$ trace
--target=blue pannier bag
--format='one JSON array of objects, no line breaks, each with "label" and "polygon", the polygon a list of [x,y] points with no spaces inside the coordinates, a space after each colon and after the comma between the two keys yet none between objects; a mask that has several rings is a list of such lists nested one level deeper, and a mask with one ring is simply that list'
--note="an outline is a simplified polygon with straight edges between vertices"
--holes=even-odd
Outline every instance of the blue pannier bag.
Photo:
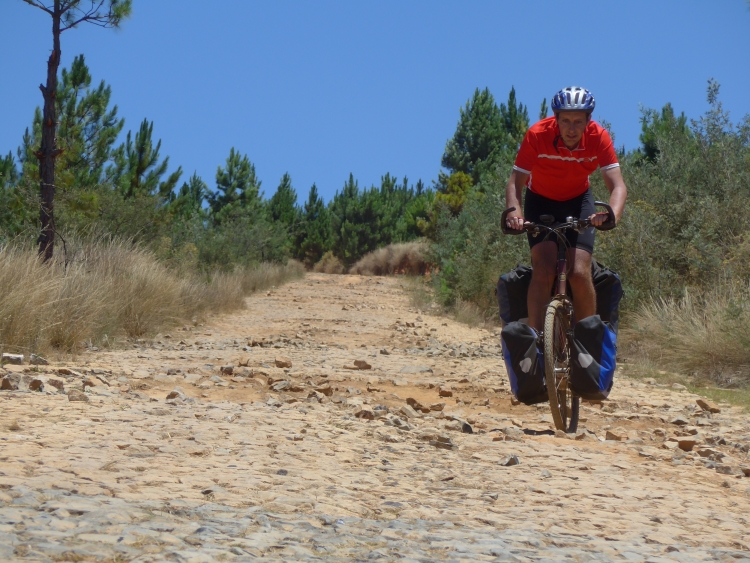
[{"label": "blue pannier bag", "polygon": [[612,388],[616,362],[616,334],[609,323],[603,321],[599,315],[593,315],[577,322],[573,330],[573,338],[571,344],[570,373],[570,388],[577,395],[584,399],[591,400],[603,400],[607,398]]},{"label": "blue pannier bag", "polygon": [[510,322],[502,329],[501,338],[503,355],[510,382],[512,392],[520,402],[529,405],[548,401],[544,375],[544,363],[541,352],[537,348],[537,333],[527,325],[519,322]]}]

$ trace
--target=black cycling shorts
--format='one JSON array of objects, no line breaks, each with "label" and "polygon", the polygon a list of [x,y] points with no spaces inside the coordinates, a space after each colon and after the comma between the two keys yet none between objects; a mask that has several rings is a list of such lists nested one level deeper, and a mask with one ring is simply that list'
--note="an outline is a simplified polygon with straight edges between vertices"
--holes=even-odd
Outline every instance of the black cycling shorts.
[{"label": "black cycling shorts", "polygon": [[[567,217],[585,218],[595,213],[594,197],[590,189],[583,194],[567,201],[557,201],[544,197],[526,189],[524,205],[524,221],[540,222],[540,216],[546,214],[554,216],[556,222],[564,222]],[[579,233],[569,228],[566,232],[566,237],[571,247],[579,248],[593,254],[595,234],[596,229],[591,227]],[[540,234],[535,237],[527,233],[529,245],[533,247],[544,240],[544,234]],[[556,243],[556,238],[547,239]]]}]

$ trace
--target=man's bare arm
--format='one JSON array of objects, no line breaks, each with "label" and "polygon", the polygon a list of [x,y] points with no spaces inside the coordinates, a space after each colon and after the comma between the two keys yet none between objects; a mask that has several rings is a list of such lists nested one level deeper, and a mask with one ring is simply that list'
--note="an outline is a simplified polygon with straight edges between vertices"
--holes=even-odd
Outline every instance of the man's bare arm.
[{"label": "man's bare arm", "polygon": [[[627,193],[627,189],[622,176],[621,168],[618,166],[601,171],[604,182],[610,193],[609,204],[612,208],[615,214],[618,224],[623,214]],[[606,212],[601,212],[590,216],[592,224],[598,226],[606,221]]]},{"label": "man's bare arm", "polygon": [[506,187],[506,209],[514,207],[516,210],[508,215],[507,220],[507,227],[522,231],[524,222],[521,202],[523,189],[527,182],[529,175],[514,169],[512,172]]}]

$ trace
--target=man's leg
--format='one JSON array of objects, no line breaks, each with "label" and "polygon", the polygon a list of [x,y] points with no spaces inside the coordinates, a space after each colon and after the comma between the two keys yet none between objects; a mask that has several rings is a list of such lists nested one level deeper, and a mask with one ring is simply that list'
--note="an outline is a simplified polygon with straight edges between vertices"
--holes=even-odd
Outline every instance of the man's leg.
[{"label": "man's leg", "polygon": [[549,302],[553,283],[556,274],[557,244],[551,241],[546,241],[535,245],[531,248],[532,264],[533,271],[527,298],[527,303],[529,318],[528,322],[530,326],[538,331],[543,331],[544,313],[546,306]]},{"label": "man's leg", "polygon": [[569,272],[568,281],[574,297],[574,306],[576,319],[580,320],[596,314],[596,296],[591,273],[591,267],[592,255],[588,251],[578,248],[569,248],[567,254]]}]

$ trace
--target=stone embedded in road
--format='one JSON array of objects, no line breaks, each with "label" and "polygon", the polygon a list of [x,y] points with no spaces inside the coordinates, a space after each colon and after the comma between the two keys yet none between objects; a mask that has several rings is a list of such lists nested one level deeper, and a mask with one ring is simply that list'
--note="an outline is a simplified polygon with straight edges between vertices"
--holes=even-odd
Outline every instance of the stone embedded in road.
[{"label": "stone embedded in road", "polygon": [[292,364],[291,360],[285,357],[279,356],[275,358],[275,366],[278,368],[292,368]]},{"label": "stone embedded in road", "polygon": [[421,415],[418,413],[416,411],[412,406],[408,405],[405,405],[400,408],[400,412],[409,418],[419,418]]},{"label": "stone embedded in road", "polygon": [[415,399],[411,397],[406,398],[406,403],[410,406],[416,410],[420,410],[424,407],[423,406],[420,402]]},{"label": "stone embedded in road", "polygon": [[442,397],[451,397],[453,396],[453,392],[450,388],[446,387],[441,387],[439,390],[439,396]]},{"label": "stone embedded in road", "polygon": [[92,377],[87,377],[83,382],[83,388],[85,389],[88,387],[93,387],[98,386],[100,382],[96,378]]},{"label": "stone embedded in road", "polygon": [[450,437],[446,435],[440,435],[434,440],[430,440],[429,444],[439,449],[443,449],[452,450],[459,448],[455,445]]},{"label": "stone embedded in road", "polygon": [[184,399],[186,396],[183,390],[179,387],[175,387],[166,397],[166,400],[170,400],[177,399],[179,398]]},{"label": "stone embedded in road", "polygon": [[685,418],[681,416],[677,416],[670,421],[671,423],[672,424],[680,426],[684,426],[689,424],[689,421]]},{"label": "stone embedded in road", "polygon": [[40,392],[44,392],[44,380],[37,378],[35,378],[28,382],[28,386],[30,391]]},{"label": "stone embedded in road", "polygon": [[519,428],[515,426],[507,426],[500,431],[505,435],[506,439],[518,441],[523,441],[525,436],[524,432]]},{"label": "stone embedded in road", "polygon": [[59,391],[64,391],[64,383],[62,380],[53,378],[48,378],[47,380],[47,384],[56,389]]},{"label": "stone embedded in road", "polygon": [[287,390],[291,387],[291,382],[287,380],[283,380],[281,381],[276,383],[272,385],[271,389],[274,391],[278,392],[282,391]]},{"label": "stone embedded in road", "polygon": [[330,397],[333,393],[333,389],[330,384],[325,384],[314,387],[314,391]]},{"label": "stone embedded in road", "polygon": [[520,461],[516,454],[511,454],[505,456],[498,461],[498,465],[507,467],[519,465]]},{"label": "stone embedded in road", "polygon": [[605,440],[610,441],[622,441],[627,439],[627,434],[623,430],[619,429],[612,430],[607,430],[605,436]]},{"label": "stone embedded in road", "polygon": [[359,410],[355,413],[355,417],[357,418],[369,420],[374,420],[376,417],[375,413],[372,408],[368,405],[362,405]]},{"label": "stone embedded in road", "polygon": [[3,378],[0,384],[0,390],[16,391],[18,390],[21,383],[21,375],[14,373],[10,373]]},{"label": "stone embedded in road", "polygon": [[698,442],[695,438],[680,438],[677,443],[678,443],[678,447],[682,450],[687,452],[692,451],[695,446]]},{"label": "stone embedded in road", "polygon": [[72,389],[67,393],[69,402],[89,402],[89,397],[83,391],[76,389]]},{"label": "stone embedded in road", "polygon": [[433,373],[433,368],[423,365],[416,365],[412,366],[406,366],[402,368],[399,373],[406,374],[416,374],[429,373]]}]

